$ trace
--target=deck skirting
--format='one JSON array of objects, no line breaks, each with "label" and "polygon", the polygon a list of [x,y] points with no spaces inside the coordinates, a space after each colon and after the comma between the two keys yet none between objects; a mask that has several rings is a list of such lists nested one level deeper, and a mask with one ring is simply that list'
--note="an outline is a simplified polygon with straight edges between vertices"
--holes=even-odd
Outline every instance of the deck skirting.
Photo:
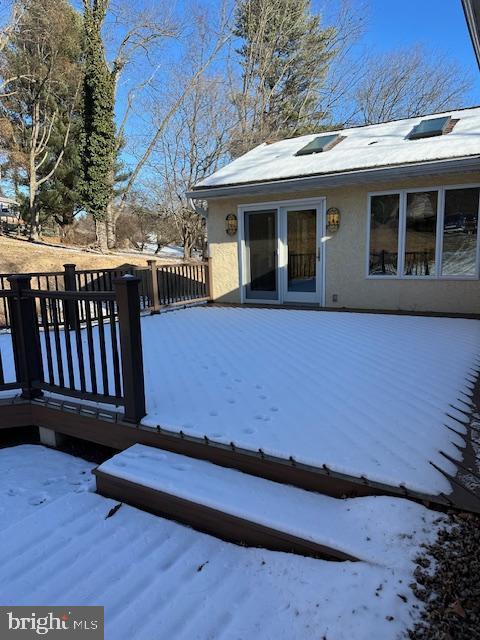
[{"label": "deck skirting", "polygon": [[378,495],[407,498],[442,509],[453,508],[480,514],[480,498],[452,481],[452,494],[428,495],[413,491],[402,486],[392,486],[339,473],[329,469],[310,466],[291,460],[271,456],[259,451],[252,451],[178,433],[123,421],[120,414],[113,411],[100,410],[68,400],[64,401],[45,398],[29,401],[14,399],[0,401],[0,429],[31,426],[42,427],[66,435],[121,451],[138,443],[181,454],[277,482],[339,498]]}]

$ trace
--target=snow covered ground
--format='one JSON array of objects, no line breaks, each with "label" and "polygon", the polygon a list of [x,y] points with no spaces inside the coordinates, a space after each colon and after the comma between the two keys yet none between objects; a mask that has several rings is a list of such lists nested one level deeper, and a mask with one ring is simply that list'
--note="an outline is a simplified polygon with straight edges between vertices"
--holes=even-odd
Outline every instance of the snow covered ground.
[{"label": "snow covered ground", "polygon": [[[432,495],[451,492],[450,483],[430,462],[454,476],[457,468],[439,452],[460,460],[463,438],[447,427],[463,432],[464,414],[453,407],[470,411],[469,399],[475,379],[472,367],[477,367],[480,348],[480,322],[475,320],[270,309],[197,307],[142,318],[147,413],[144,424],[228,444],[285,458],[320,467],[324,465],[340,473],[397,486],[402,484],[413,490]],[[13,363],[8,335],[0,335],[0,342],[6,379],[12,379]],[[97,362],[98,387],[102,388],[100,362]]]},{"label": "snow covered ground", "polygon": [[[91,486],[84,479],[92,465],[62,453],[30,445],[0,450],[0,600],[1,604],[72,605],[93,604],[105,606],[106,640],[232,640],[308,640],[312,638],[338,640],[400,639],[418,614],[418,603],[409,588],[414,566],[411,560],[423,544],[434,540],[438,527],[435,513],[401,499],[372,498],[380,507],[363,509],[364,499],[344,501],[355,509],[359,532],[363,532],[373,512],[385,534],[389,552],[380,551],[375,562],[329,562],[233,545],[124,505],[109,518],[114,502],[87,491]],[[39,493],[47,497],[39,502]]]},{"label": "snow covered ground", "polygon": [[456,459],[461,455],[454,444],[463,445],[463,439],[445,427],[463,428],[454,418],[465,419],[463,414],[451,407],[470,408],[462,403],[473,387],[471,367],[475,366],[480,350],[480,322],[474,320],[306,311],[197,307],[145,318],[142,324],[148,414],[143,423],[218,441],[287,458],[292,456],[298,461],[316,466],[326,465],[339,472],[395,485],[404,484],[414,490],[434,495],[452,491],[448,480],[431,465],[430,461],[453,475],[457,469],[439,453],[440,449]]}]

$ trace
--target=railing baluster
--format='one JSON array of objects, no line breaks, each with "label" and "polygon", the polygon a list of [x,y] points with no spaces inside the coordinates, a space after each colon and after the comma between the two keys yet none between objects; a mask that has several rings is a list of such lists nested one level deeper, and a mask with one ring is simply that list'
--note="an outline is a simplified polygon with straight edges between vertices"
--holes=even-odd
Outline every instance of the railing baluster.
[{"label": "railing baluster", "polygon": [[117,337],[117,331],[115,313],[115,303],[111,300],[108,304],[110,313],[109,315],[112,351],[115,392],[115,397],[120,398],[122,394],[120,375],[119,355]]},{"label": "railing baluster", "polygon": [[2,357],[1,348],[0,349],[0,385],[6,384],[5,383],[4,374],[3,361]]},{"label": "railing baluster", "polygon": [[91,384],[92,392],[96,394],[97,392],[96,365],[95,362],[95,354],[93,336],[92,327],[92,323],[90,307],[90,303],[88,300],[85,308],[86,314],[86,321],[87,341],[89,357],[89,366],[90,370]]},{"label": "railing baluster", "polygon": [[[75,390],[75,383],[73,363],[72,355],[71,338],[70,329],[65,322],[64,325],[64,335],[66,348],[67,360],[67,366],[68,370],[69,382],[70,389]],[[63,315],[65,318],[65,305],[67,304],[66,300],[59,300],[59,305],[62,309]]]},{"label": "railing baluster", "polygon": [[99,339],[102,375],[103,391],[104,395],[109,395],[108,369],[105,342],[105,337],[102,305],[101,301],[97,301],[97,307],[98,323]]},{"label": "railing baluster", "polygon": [[64,374],[62,353],[61,342],[58,318],[57,307],[57,301],[54,297],[50,299],[51,309],[51,314],[53,325],[56,353],[57,368],[59,381],[59,387],[65,387],[64,378]]},{"label": "railing baluster", "polygon": [[54,378],[53,365],[51,343],[50,334],[50,330],[48,321],[47,304],[45,298],[40,298],[40,307],[43,329],[44,341],[46,350],[47,360],[48,375],[50,384],[54,384]]},{"label": "railing baluster", "polygon": [[86,391],[85,368],[83,347],[81,330],[80,327],[80,321],[78,317],[80,315],[79,306],[81,310],[81,301],[77,301],[75,304],[75,309],[74,311],[78,318],[75,324],[75,335],[77,355],[78,365],[79,369],[80,385],[80,390],[85,393]]}]

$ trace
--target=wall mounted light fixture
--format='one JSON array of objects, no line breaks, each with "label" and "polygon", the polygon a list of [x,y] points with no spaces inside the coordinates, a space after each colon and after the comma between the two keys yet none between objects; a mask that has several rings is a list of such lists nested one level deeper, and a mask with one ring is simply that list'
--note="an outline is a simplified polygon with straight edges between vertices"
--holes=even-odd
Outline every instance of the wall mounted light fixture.
[{"label": "wall mounted light fixture", "polygon": [[340,213],[339,209],[335,207],[332,207],[327,210],[327,218],[326,222],[327,230],[330,233],[338,231],[340,224]]},{"label": "wall mounted light fixture", "polygon": [[232,236],[236,235],[238,227],[238,223],[237,216],[234,214],[228,214],[226,217],[226,233],[231,236]]}]

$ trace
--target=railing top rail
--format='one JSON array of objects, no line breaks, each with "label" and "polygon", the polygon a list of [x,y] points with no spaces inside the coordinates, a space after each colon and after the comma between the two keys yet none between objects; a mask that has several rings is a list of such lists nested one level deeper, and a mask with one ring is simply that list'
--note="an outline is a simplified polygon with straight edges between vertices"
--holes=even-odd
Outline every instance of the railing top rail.
[{"label": "railing top rail", "polygon": [[18,275],[36,277],[63,276],[65,271],[50,271],[48,272],[25,272],[19,273],[15,272],[5,273],[0,273],[0,278],[8,278],[14,275]]},{"label": "railing top rail", "polygon": [[179,262],[163,264],[157,264],[157,270],[159,271],[163,269],[173,269],[186,266],[191,267],[207,267],[209,262],[202,262],[192,261],[190,262]]},{"label": "railing top rail", "polygon": [[77,274],[92,274],[112,272],[125,271],[129,269],[135,268],[134,265],[128,265],[124,264],[117,267],[109,268],[83,269],[76,269],[75,272]]},{"label": "railing top rail", "polygon": [[100,301],[115,301],[115,291],[50,291],[28,290],[29,291],[24,291],[22,295],[33,298],[54,299],[71,300]]}]

